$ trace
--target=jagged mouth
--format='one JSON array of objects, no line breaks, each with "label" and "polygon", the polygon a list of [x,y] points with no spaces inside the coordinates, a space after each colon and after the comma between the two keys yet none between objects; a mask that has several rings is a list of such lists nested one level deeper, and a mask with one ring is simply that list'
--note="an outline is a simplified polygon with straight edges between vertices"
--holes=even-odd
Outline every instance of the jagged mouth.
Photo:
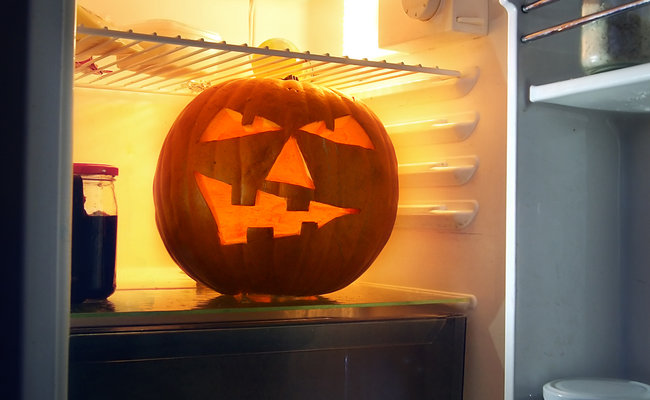
[{"label": "jagged mouth", "polygon": [[257,190],[255,206],[231,205],[231,185],[195,172],[195,178],[201,193],[206,202],[219,229],[219,237],[221,244],[228,245],[242,243],[247,243],[247,236],[248,228],[273,228],[273,238],[300,235],[303,223],[316,223],[319,228],[336,218],[351,214],[358,214],[360,210],[353,208],[343,208],[311,200],[307,211],[288,211],[286,198]]}]

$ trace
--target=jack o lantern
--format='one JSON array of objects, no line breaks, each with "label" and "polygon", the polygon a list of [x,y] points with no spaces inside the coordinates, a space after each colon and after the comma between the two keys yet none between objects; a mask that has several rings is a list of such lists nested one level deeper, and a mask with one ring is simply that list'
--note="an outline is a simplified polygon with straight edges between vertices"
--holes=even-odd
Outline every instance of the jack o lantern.
[{"label": "jack o lantern", "polygon": [[157,226],[169,254],[189,276],[224,294],[248,293],[304,296],[328,293],[345,287],[361,275],[377,256],[389,238],[395,220],[398,197],[397,166],[394,150],[381,122],[365,105],[338,92],[304,82],[266,78],[245,78],[225,82],[206,90],[189,103],[175,121],[162,147],[154,179],[154,198]]}]

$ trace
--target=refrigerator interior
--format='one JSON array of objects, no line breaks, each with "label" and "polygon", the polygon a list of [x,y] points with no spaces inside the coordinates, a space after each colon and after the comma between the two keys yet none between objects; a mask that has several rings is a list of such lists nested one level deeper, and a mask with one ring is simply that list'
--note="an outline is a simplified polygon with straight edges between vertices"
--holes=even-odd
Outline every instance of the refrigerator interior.
[{"label": "refrigerator interior", "polygon": [[[468,314],[465,374],[465,396],[471,397],[503,398],[506,133],[506,12],[495,0],[488,3],[488,35],[433,35],[422,43],[398,43],[385,50],[378,46],[378,30],[390,33],[398,27],[381,21],[378,10],[399,12],[399,2],[377,1],[271,0],[245,1],[194,1],[191,7],[180,7],[174,1],[142,2],[83,0],[78,3],[106,19],[114,29],[122,30],[147,19],[170,19],[200,30],[217,33],[226,43],[258,45],[268,38],[280,37],[290,39],[300,51],[359,59],[382,60],[457,71],[459,76],[428,77],[418,82],[385,87],[351,88],[348,93],[363,100],[382,120],[393,140],[400,167],[400,213],[388,244],[359,282],[385,289],[401,289],[430,296],[434,292],[449,293],[451,298],[461,297],[471,309]],[[164,303],[168,293],[177,290],[203,291],[169,257],[155,227],[152,194],[152,182],[158,154],[168,129],[194,95],[160,94],[137,90],[93,87],[83,81],[73,88],[73,162],[109,163],[120,168],[115,187],[118,204],[117,293],[112,297],[126,296],[143,301]],[[418,133],[422,125],[434,126],[433,133]],[[408,31],[414,22],[407,20],[399,29]]]},{"label": "refrigerator interior", "polygon": [[511,18],[510,48],[513,92],[509,120],[512,130],[512,162],[516,163],[516,197],[508,198],[516,205],[511,249],[506,273],[509,278],[506,291],[512,314],[507,315],[507,330],[513,339],[508,345],[506,394],[510,398],[541,397],[543,383],[554,379],[579,376],[617,377],[645,382],[650,381],[648,305],[648,255],[643,238],[647,236],[647,215],[642,209],[648,198],[648,116],[648,64],[586,76],[580,65],[581,27],[524,43],[520,39],[524,36],[581,16],[581,3],[559,2],[525,13],[520,10],[524,2],[505,3]]}]

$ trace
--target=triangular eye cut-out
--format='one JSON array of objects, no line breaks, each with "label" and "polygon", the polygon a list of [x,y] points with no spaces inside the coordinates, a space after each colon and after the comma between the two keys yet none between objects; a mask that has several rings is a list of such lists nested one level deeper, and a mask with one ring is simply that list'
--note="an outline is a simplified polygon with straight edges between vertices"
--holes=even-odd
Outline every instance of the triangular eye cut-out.
[{"label": "triangular eye cut-out", "polygon": [[228,108],[224,108],[218,112],[205,129],[201,137],[200,142],[205,142],[222,140],[246,136],[264,132],[275,131],[282,129],[279,125],[269,120],[259,116],[255,116],[252,124],[248,125],[242,125],[242,114]]},{"label": "triangular eye cut-out", "polygon": [[290,137],[285,144],[275,161],[269,173],[265,179],[269,181],[288,183],[312,189],[315,189],[314,183],[311,176],[297,142],[295,138]]},{"label": "triangular eye cut-out", "polygon": [[333,131],[328,129],[324,121],[318,121],[305,125],[300,130],[311,133],[337,143],[357,146],[368,149],[374,149],[372,142],[362,127],[351,115],[340,117],[335,119],[335,126]]}]

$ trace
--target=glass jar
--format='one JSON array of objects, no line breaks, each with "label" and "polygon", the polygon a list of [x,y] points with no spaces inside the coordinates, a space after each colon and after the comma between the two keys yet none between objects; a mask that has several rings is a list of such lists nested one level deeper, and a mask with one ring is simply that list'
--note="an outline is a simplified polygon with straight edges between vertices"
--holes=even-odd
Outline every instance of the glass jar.
[{"label": "glass jar", "polygon": [[[581,40],[582,49],[581,60],[583,69],[587,74],[591,74],[643,63],[650,61],[650,6],[645,6],[607,17],[583,25]],[[587,15],[631,2],[631,0],[583,0],[582,7],[582,16]]]},{"label": "glass jar", "polygon": [[115,267],[117,223],[117,206],[114,188],[115,177],[118,173],[118,168],[109,165],[76,163],[73,166],[72,255],[71,298],[72,303],[79,303],[89,299],[105,299],[115,291]]}]

